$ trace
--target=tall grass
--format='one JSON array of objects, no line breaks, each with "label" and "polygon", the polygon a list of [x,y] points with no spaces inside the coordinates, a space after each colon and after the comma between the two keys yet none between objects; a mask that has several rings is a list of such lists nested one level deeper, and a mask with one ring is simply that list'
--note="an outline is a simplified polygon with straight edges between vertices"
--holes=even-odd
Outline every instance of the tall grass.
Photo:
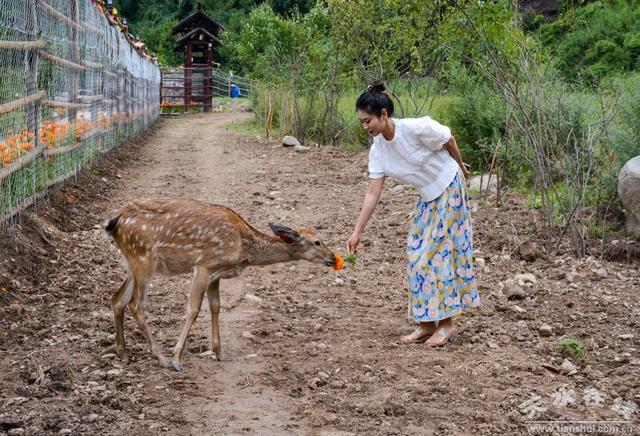
[{"label": "tall grass", "polygon": [[[355,103],[362,90],[354,88],[346,88],[329,104],[332,96],[322,91],[314,91],[296,95],[295,91],[289,86],[277,86],[262,84],[255,84],[251,96],[252,104],[257,124],[267,131],[269,127],[275,132],[294,135],[303,143],[314,142],[325,144],[330,144],[352,149],[364,148],[370,143],[370,139],[358,121],[355,108]],[[419,104],[416,111],[415,96],[413,100],[403,87],[397,87],[394,91],[395,117],[407,117],[430,116],[436,119],[441,119],[446,111],[451,98],[442,94],[429,99],[425,105]],[[424,94],[418,94],[419,98],[424,98]]]}]

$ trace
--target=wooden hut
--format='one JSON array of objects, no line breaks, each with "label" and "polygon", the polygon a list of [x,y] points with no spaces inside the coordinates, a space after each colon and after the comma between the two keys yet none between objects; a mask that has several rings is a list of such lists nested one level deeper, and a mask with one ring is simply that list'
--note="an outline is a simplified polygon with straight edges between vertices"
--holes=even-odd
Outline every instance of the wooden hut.
[{"label": "wooden hut", "polygon": [[172,34],[178,35],[174,52],[184,52],[184,91],[185,107],[191,105],[192,102],[202,102],[204,111],[209,112],[212,107],[212,77],[213,53],[220,45],[219,36],[224,27],[200,10],[198,10],[177,23],[172,30]]}]

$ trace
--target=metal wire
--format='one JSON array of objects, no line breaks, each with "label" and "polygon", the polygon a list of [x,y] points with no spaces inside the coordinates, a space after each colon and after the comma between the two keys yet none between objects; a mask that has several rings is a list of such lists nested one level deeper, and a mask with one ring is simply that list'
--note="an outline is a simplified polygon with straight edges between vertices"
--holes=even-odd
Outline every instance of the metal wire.
[{"label": "metal wire", "polygon": [[51,186],[73,176],[102,153],[144,129],[159,115],[159,95],[160,73],[157,66],[133,47],[120,28],[109,23],[102,10],[91,0],[0,0],[0,222],[6,221],[42,197]]}]

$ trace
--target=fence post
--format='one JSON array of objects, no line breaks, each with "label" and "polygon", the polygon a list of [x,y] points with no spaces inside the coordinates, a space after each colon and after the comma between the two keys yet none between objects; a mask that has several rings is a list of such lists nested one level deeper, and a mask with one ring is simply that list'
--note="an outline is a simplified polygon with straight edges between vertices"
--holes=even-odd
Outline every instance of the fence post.
[{"label": "fence post", "polygon": [[[75,63],[79,63],[78,36],[77,25],[71,25],[71,31],[70,60]],[[79,72],[74,69],[70,69],[69,73],[71,74],[71,85],[70,100],[73,104],[78,102],[78,92]],[[71,18],[74,24],[78,24],[79,20],[77,0],[70,0],[71,10]],[[69,122],[73,123],[74,129],[76,125],[77,109],[71,108],[69,111]]]},{"label": "fence post", "polygon": [[[37,91],[38,81],[37,73],[38,61],[39,53],[37,49],[26,50],[24,55],[26,84],[26,95],[34,95]],[[36,0],[24,0],[25,24],[26,38],[29,40],[37,40],[38,27],[36,8]],[[28,131],[35,133],[34,142],[35,140],[34,148],[40,144],[39,125],[40,100],[35,101],[26,107],[26,122]],[[37,171],[32,171],[32,191],[28,194],[35,196],[38,189]]]},{"label": "fence post", "polygon": [[[26,88],[26,94],[29,95],[37,93],[37,78],[38,50],[25,50]],[[26,36],[28,40],[36,40],[37,36],[37,20],[35,0],[25,0],[24,4],[25,8],[25,26]],[[27,124],[28,130],[37,133],[39,101],[37,101],[28,105],[27,110]]]}]

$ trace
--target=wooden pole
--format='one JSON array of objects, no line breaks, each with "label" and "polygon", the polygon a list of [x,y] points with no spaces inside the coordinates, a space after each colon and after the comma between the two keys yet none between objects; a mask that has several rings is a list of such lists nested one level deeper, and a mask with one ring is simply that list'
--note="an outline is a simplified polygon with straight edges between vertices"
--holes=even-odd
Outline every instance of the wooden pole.
[{"label": "wooden pole", "polygon": [[[38,56],[39,54],[38,50],[34,49],[25,51],[24,58],[24,62],[26,73],[26,95],[33,95],[37,93]],[[35,133],[34,142],[35,140],[34,148],[37,148],[40,142],[39,132],[40,116],[40,105],[41,99],[37,99],[26,106],[27,127],[28,131]],[[36,40],[38,31],[37,17],[35,0],[25,0],[24,5],[26,38],[29,40]],[[37,171],[32,171],[32,192],[28,193],[32,197],[32,201],[35,205],[37,189]]]},{"label": "wooden pole", "polygon": [[[77,0],[70,0],[71,10],[71,19],[76,25],[71,25],[71,41],[69,57],[70,60],[75,63],[80,64],[78,44],[78,32],[79,12],[77,2]],[[78,92],[79,72],[74,69],[70,69],[69,74],[71,74],[71,80],[70,101],[76,104],[78,96]],[[77,111],[74,107],[69,110],[69,121],[75,125]]]},{"label": "wooden pole", "polygon": [[207,66],[206,75],[204,78],[204,93],[207,97],[204,104],[204,112],[211,112],[213,103],[212,98],[212,65],[213,55],[212,44],[209,44],[207,49],[206,56],[206,60]]},{"label": "wooden pole", "polygon": [[192,55],[192,46],[191,42],[187,42],[185,57],[186,55],[185,72],[185,89],[184,110],[185,114],[191,99],[192,93],[192,66],[193,62]]}]

